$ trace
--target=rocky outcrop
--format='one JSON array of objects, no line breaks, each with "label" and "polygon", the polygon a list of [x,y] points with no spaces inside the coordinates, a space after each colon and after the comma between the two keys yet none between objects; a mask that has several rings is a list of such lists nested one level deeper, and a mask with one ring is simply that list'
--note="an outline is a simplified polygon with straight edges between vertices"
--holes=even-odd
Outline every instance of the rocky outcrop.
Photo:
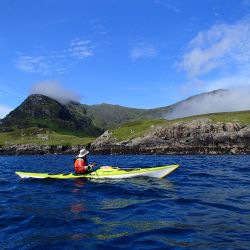
[{"label": "rocky outcrop", "polygon": [[142,153],[151,154],[250,154],[250,126],[236,122],[231,122],[225,123],[221,122],[217,123],[213,123],[210,119],[198,119],[188,122],[181,122],[168,126],[160,126],[152,128],[145,136],[124,141],[119,141],[111,134],[113,133],[107,131],[93,142],[91,145],[92,152],[110,154],[138,154]]},{"label": "rocky outcrop", "polygon": [[0,146],[0,155],[36,155],[57,154],[74,154],[78,153],[80,149],[84,147],[83,145],[73,146],[50,145],[45,145],[29,144],[5,144],[7,145]]}]

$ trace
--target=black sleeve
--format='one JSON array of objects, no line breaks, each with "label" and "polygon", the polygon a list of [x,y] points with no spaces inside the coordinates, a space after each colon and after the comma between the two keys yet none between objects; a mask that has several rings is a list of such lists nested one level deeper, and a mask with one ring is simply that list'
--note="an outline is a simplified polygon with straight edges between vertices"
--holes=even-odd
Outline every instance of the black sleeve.
[{"label": "black sleeve", "polygon": [[86,164],[87,165],[88,165],[88,161],[87,158],[84,158],[84,160]]}]

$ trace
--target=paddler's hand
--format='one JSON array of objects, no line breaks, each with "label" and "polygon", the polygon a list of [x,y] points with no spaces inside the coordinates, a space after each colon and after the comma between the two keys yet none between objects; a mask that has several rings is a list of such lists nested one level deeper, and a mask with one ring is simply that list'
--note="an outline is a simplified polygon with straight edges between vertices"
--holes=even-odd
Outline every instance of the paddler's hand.
[{"label": "paddler's hand", "polygon": [[88,171],[92,170],[92,168],[96,166],[96,163],[94,163],[87,166],[88,167]]},{"label": "paddler's hand", "polygon": [[88,165],[87,167],[87,171],[93,170],[92,169],[92,165]]}]

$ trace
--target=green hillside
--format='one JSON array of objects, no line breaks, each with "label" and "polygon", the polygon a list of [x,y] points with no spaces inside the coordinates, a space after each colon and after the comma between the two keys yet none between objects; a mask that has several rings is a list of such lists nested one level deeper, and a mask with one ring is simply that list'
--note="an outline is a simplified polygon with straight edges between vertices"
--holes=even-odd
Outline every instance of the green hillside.
[{"label": "green hillside", "polygon": [[[250,111],[243,111],[239,112],[221,113],[210,114],[188,117],[180,119],[170,120],[161,119],[155,120],[140,120],[126,123],[118,128],[111,130],[114,136],[119,140],[127,140],[141,136],[142,136],[155,126],[168,126],[177,122],[186,122],[191,121],[195,119],[202,118],[206,118],[211,119],[214,123],[221,122],[239,122],[245,124],[250,124]],[[33,143],[41,145],[63,145],[67,146],[82,145],[86,145],[94,141],[96,137],[86,136],[73,135],[67,134],[63,134],[59,133],[47,128],[43,128],[31,127],[32,128],[19,129],[9,132],[4,132],[0,133],[0,145],[3,145],[7,143],[22,144]]]},{"label": "green hillside", "polygon": [[67,135],[58,133],[49,129],[43,128],[39,128],[33,127],[35,128],[29,128],[16,130],[11,132],[4,132],[0,133],[0,145],[9,144],[32,144],[30,143],[41,145],[60,145],[67,146],[82,145],[86,145],[92,142],[95,138],[96,137],[80,137],[72,135]]},{"label": "green hillside", "polygon": [[94,124],[98,127],[104,129],[104,130],[112,128],[115,128],[131,120],[135,120],[145,118],[144,115],[147,110],[143,109],[129,108],[117,105],[103,104],[99,104],[101,105],[82,105],[86,111],[86,114],[92,119]]}]

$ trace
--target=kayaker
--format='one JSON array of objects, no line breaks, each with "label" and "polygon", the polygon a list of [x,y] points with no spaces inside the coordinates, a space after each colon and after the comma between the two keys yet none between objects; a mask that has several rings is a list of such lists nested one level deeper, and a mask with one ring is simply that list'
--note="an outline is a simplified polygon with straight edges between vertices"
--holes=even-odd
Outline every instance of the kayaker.
[{"label": "kayaker", "polygon": [[79,154],[75,157],[74,162],[74,168],[76,173],[79,174],[85,174],[91,171],[94,166],[96,166],[96,163],[91,164],[89,165],[87,160],[87,156],[89,153],[90,152],[85,149],[81,149]]}]

